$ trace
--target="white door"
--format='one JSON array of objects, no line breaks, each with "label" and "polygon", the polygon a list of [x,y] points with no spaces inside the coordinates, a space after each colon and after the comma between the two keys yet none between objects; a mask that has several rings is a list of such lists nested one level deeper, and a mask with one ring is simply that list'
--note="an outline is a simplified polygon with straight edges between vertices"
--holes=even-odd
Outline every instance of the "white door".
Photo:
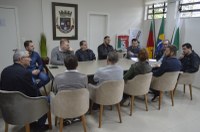
[{"label": "white door", "polygon": [[13,60],[12,58],[14,51],[13,53],[13,49],[19,48],[18,47],[18,38],[17,21],[16,10],[15,8],[11,8],[5,7],[0,6],[0,47],[1,45],[0,52],[0,72],[7,66],[13,64]]},{"label": "white door", "polygon": [[97,49],[99,45],[103,43],[103,39],[107,34],[108,36],[108,28],[109,30],[108,21],[108,15],[106,14],[99,14],[91,13],[90,15],[89,13],[88,20],[88,44],[90,49],[92,49],[96,56],[97,59],[98,57]]}]

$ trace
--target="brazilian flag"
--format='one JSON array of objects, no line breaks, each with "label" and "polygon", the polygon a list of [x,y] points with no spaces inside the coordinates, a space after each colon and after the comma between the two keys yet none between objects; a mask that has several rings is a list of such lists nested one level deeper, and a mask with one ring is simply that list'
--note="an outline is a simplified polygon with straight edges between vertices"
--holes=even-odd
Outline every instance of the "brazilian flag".
[{"label": "brazilian flag", "polygon": [[165,38],[164,31],[165,22],[164,24],[164,17],[163,15],[162,19],[159,32],[156,43],[155,47],[156,51],[155,49],[155,55],[157,55],[160,50],[161,50],[163,45],[162,46],[162,42]]}]

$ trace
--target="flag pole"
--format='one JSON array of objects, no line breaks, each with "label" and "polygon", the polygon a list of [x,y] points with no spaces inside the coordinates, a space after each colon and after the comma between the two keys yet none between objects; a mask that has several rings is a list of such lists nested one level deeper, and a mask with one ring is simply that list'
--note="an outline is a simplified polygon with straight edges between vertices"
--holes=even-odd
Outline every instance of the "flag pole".
[{"label": "flag pole", "polygon": [[155,16],[154,7],[154,3],[153,5],[153,30],[154,42],[154,46],[152,54],[153,54],[152,57],[153,59],[155,56],[155,47],[156,49],[155,45],[156,47],[156,42],[155,29],[155,21],[154,14]]},{"label": "flag pole", "polygon": [[[164,2],[163,15],[164,18],[164,15],[166,8],[165,9],[166,5],[166,2]],[[165,30],[164,29],[164,31],[165,31]],[[164,33],[165,35],[165,32]],[[164,38],[165,40],[165,37]]]}]

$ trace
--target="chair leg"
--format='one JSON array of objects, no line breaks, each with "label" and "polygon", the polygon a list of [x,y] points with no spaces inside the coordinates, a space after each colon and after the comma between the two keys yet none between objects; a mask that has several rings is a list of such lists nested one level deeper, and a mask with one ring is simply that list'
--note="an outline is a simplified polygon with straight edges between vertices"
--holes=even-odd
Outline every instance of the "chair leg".
[{"label": "chair leg", "polygon": [[5,122],[5,132],[8,132],[8,123]]},{"label": "chair leg", "polygon": [[57,126],[57,122],[58,118],[56,115],[55,120],[55,126]]},{"label": "chair leg", "polygon": [[120,122],[121,124],[122,122],[121,116],[120,103],[116,104],[116,106],[118,111]]},{"label": "chair leg", "polygon": [[99,118],[99,128],[101,128],[102,124],[102,117],[103,109],[103,105],[100,105]]},{"label": "chair leg", "polygon": [[131,99],[130,104],[131,104],[130,109],[130,116],[132,116],[133,106],[134,100],[134,96],[131,95],[130,101]]},{"label": "chair leg", "polygon": [[51,90],[52,92],[54,88],[53,87],[53,79],[51,82]]},{"label": "chair leg", "polygon": [[160,91],[159,100],[159,111],[161,107],[161,104],[163,93],[164,92]]},{"label": "chair leg", "polygon": [[63,128],[63,118],[60,118],[60,132],[62,132]]},{"label": "chair leg", "polygon": [[26,132],[30,132],[30,124],[26,124],[25,126]]},{"label": "chair leg", "polygon": [[87,132],[86,126],[86,122],[85,115],[82,115],[81,117],[82,123],[84,130],[84,132]]},{"label": "chair leg", "polygon": [[51,112],[50,110],[47,114],[48,118],[48,121],[49,129],[52,129],[52,123],[51,116]]},{"label": "chair leg", "polygon": [[178,82],[177,82],[173,91],[173,95],[175,95],[176,87],[177,89]]},{"label": "chair leg", "polygon": [[184,92],[185,94],[185,89],[186,85],[184,84],[183,88],[184,86]]},{"label": "chair leg", "polygon": [[147,94],[145,94],[144,97],[145,97],[145,101],[146,111],[148,111],[148,103],[147,98]]},{"label": "chair leg", "polygon": [[171,98],[172,104],[173,107],[174,105],[174,101],[173,96],[174,98],[173,91],[174,90],[170,91]]},{"label": "chair leg", "polygon": [[191,101],[192,99],[192,85],[190,84],[189,83],[190,95]]},{"label": "chair leg", "polygon": [[111,112],[113,108],[112,109],[112,104],[110,107]]},{"label": "chair leg", "polygon": [[92,114],[92,110],[94,102],[91,100],[90,101],[90,114]]},{"label": "chair leg", "polygon": [[43,86],[45,93],[46,96],[48,96],[47,91],[45,86]]}]

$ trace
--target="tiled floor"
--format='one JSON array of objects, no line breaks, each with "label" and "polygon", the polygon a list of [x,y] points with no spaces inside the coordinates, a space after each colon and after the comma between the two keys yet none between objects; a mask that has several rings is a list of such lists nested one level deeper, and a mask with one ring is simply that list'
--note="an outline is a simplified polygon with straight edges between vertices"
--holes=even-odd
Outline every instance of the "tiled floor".
[{"label": "tiled floor", "polygon": [[[123,123],[120,124],[117,112],[115,108],[111,111],[105,108],[103,115],[102,128],[98,128],[98,112],[95,110],[93,115],[86,115],[87,124],[87,128],[88,132],[200,132],[200,89],[193,88],[193,99],[191,102],[189,95],[189,89],[186,89],[186,93],[184,95],[182,85],[177,88],[176,94],[174,99],[175,103],[174,107],[171,106],[171,101],[168,93],[165,93],[164,96],[161,108],[161,110],[158,110],[158,102],[150,102],[151,97],[153,96],[149,95],[149,111],[146,113],[145,108],[143,97],[136,98],[134,105],[134,111],[132,116],[129,116],[129,107],[122,107],[122,119]],[[83,132],[82,123],[76,123],[72,125],[64,127],[63,132]],[[20,132],[24,131],[24,127],[23,129],[22,126],[10,126],[9,129],[10,132]],[[4,123],[1,117],[0,122],[0,132],[4,132]],[[53,130],[49,130],[49,132],[58,132],[60,128],[53,126]],[[54,125],[54,119],[53,122]]]}]

